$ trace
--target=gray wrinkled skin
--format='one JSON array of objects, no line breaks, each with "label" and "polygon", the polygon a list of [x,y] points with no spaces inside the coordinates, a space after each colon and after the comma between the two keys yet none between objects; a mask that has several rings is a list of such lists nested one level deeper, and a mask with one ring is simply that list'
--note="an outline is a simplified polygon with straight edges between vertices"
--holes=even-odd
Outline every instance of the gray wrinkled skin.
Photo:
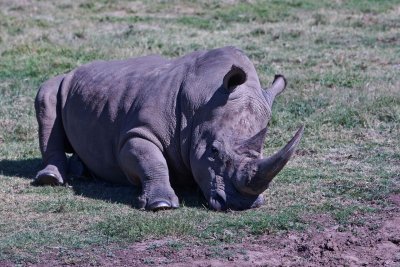
[{"label": "gray wrinkled skin", "polygon": [[157,56],[151,56],[115,61],[97,61],[80,67],[66,74],[50,79],[41,86],[37,95],[35,105],[39,127],[39,140],[45,168],[38,172],[34,182],[39,185],[56,185],[64,183],[69,166],[74,166],[74,171],[82,169],[83,165],[68,163],[65,152],[76,154],[92,175],[111,182],[122,183],[128,182],[142,186],[142,193],[138,200],[139,208],[153,210],[179,207],[179,202],[171,185],[191,184],[194,180],[200,187],[211,208],[218,210],[234,209],[239,210],[260,206],[263,201],[261,193],[289,159],[301,137],[302,128],[285,148],[271,158],[263,159],[262,150],[273,99],[287,86],[283,76],[277,76],[273,85],[269,90],[262,90],[255,68],[242,51],[232,47],[225,47],[215,50],[195,52],[180,58],[170,60]]}]

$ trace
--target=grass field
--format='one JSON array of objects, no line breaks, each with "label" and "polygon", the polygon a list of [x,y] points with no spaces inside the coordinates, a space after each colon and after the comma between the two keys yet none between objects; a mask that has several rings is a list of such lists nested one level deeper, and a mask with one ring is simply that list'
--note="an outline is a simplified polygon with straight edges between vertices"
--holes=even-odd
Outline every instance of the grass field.
[{"label": "grass field", "polygon": [[[309,0],[227,1],[97,1],[1,0],[0,5],[0,261],[18,264],[40,263],[40,256],[53,248],[69,250],[122,246],[139,241],[147,241],[150,246],[156,239],[174,240],[171,246],[182,248],[197,243],[219,251],[224,245],[255,241],[265,235],[336,225],[344,231],[354,225],[361,225],[372,214],[380,214],[392,205],[387,198],[400,192],[400,0],[359,0],[316,1]],[[255,64],[263,85],[269,85],[275,73],[283,73],[290,84],[274,106],[266,153],[274,152],[289,139],[299,124],[306,124],[304,137],[295,157],[281,173],[266,192],[266,205],[258,209],[241,212],[216,213],[204,207],[199,194],[185,197],[180,209],[155,213],[135,210],[131,206],[138,189],[87,181],[74,181],[67,187],[31,187],[30,182],[41,164],[37,138],[37,126],[33,105],[38,86],[48,78],[95,59],[116,59],[155,53],[170,57],[183,55],[194,50],[220,47],[232,44],[241,48]],[[331,218],[324,224],[313,218]],[[216,252],[215,257],[225,258],[225,254]]]}]

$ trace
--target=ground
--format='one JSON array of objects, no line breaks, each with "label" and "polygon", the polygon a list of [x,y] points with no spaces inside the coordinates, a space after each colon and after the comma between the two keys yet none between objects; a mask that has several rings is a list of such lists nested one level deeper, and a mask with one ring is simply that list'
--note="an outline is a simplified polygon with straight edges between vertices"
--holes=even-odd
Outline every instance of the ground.
[{"label": "ground", "polygon": [[[400,266],[399,236],[400,168],[400,0],[326,0],[176,1],[92,1],[2,0],[0,4],[0,266],[115,265],[161,265],[184,266],[191,263],[203,266],[247,265],[286,266],[343,266]],[[180,192],[181,209],[155,213],[136,210],[131,206],[139,189],[89,180],[71,180],[65,187],[31,187],[30,182],[41,165],[37,136],[37,127],[33,105],[38,86],[46,79],[96,59],[113,59],[152,54],[175,57],[200,49],[209,49],[233,44],[242,49],[255,64],[262,84],[267,88],[276,73],[284,74],[289,82],[287,90],[276,101],[265,147],[266,155],[276,151],[291,137],[299,124],[305,124],[305,132],[299,148],[294,157],[265,192],[266,204],[261,208],[240,212],[215,213],[207,208],[198,190]]]},{"label": "ground", "polygon": [[[176,238],[164,238],[160,240],[152,240],[130,244],[126,244],[121,248],[120,244],[113,244],[106,246],[94,246],[89,248],[72,250],[62,247],[46,247],[47,251],[39,255],[39,261],[32,264],[28,263],[27,266],[63,266],[67,265],[86,266],[136,266],[149,265],[188,266],[189,262],[191,266],[400,266],[400,195],[390,195],[390,205],[379,213],[368,216],[362,225],[353,225],[343,228],[332,222],[327,216],[312,216],[307,219],[318,223],[320,227],[314,227],[301,232],[293,231],[286,231],[254,238],[244,238],[239,244],[230,243],[215,247],[196,242],[187,243],[187,240]],[[3,261],[3,265],[12,266],[11,262]]]}]

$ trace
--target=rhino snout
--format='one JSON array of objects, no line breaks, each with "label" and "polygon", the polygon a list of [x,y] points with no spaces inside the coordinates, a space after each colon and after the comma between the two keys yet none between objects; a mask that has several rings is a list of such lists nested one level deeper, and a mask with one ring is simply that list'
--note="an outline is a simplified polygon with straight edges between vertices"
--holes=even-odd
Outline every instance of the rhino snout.
[{"label": "rhino snout", "polygon": [[214,210],[219,211],[223,211],[227,209],[226,200],[226,196],[225,192],[221,190],[217,190],[212,193],[209,200],[209,204]]},{"label": "rhino snout", "polygon": [[238,192],[235,192],[227,195],[223,190],[217,190],[212,193],[209,199],[209,204],[211,208],[217,211],[225,211],[229,209],[234,210],[242,210],[260,207],[260,206],[264,204],[264,199],[263,195],[253,196],[247,196],[243,195]]}]

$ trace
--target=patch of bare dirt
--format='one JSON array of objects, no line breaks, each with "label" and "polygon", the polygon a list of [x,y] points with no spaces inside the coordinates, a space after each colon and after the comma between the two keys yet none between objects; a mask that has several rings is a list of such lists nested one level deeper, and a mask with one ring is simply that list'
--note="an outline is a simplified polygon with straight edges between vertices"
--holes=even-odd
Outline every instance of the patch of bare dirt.
[{"label": "patch of bare dirt", "polygon": [[[249,239],[239,244],[229,244],[217,246],[205,245],[201,243],[193,243],[189,245],[178,240],[166,240],[136,243],[123,248],[112,246],[70,251],[59,248],[50,248],[49,252],[38,257],[39,263],[25,265],[44,266],[197,266],[391,266],[389,267],[400,266],[400,194],[389,196],[391,204],[381,212],[368,216],[362,225],[349,225],[345,227],[331,224],[331,220],[325,216],[311,218],[318,225],[325,225],[329,222],[330,226],[325,228],[319,227],[311,228],[304,232],[289,232],[265,235],[256,239]],[[6,265],[11,263],[2,262]]]}]

